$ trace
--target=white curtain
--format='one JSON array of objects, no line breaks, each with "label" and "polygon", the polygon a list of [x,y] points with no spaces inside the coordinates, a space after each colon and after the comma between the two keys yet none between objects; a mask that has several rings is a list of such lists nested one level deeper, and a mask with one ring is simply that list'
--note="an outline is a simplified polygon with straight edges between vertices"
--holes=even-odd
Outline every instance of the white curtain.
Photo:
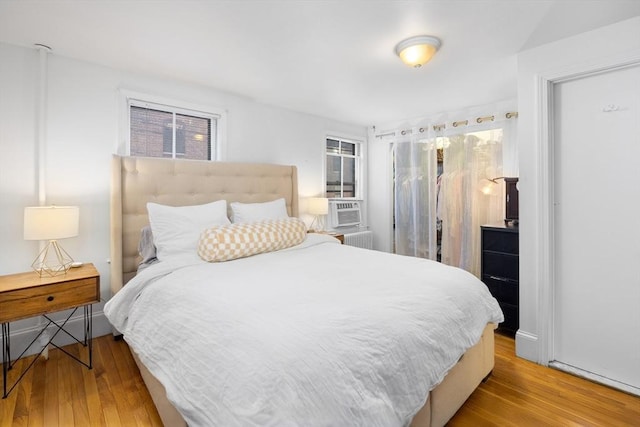
[{"label": "white curtain", "polygon": [[401,138],[394,143],[395,203],[395,252],[399,254],[426,258],[435,260],[437,255],[436,236],[436,207],[437,189],[436,184],[437,170],[435,141],[422,135],[418,129],[414,129],[408,138]]},{"label": "white curtain", "polygon": [[504,183],[501,179],[494,182],[490,180],[503,176],[503,137],[504,133],[502,128],[473,131],[469,129],[463,133],[449,135],[444,146],[444,170],[441,186],[442,197],[441,216],[443,220],[442,227],[442,262],[462,268],[480,277],[480,225],[500,223],[504,218]]},{"label": "white curtain", "polygon": [[[437,260],[440,248],[441,262],[462,268],[480,277],[480,227],[485,224],[501,223],[504,219],[504,182],[501,177],[518,177],[518,155],[516,133],[516,121],[517,113],[513,113],[513,101],[488,106],[480,106],[464,111],[448,113],[421,121],[430,124],[417,128],[393,131],[388,139],[394,145],[395,211],[395,253]],[[438,181],[437,148],[443,148],[442,175]],[[438,248],[437,219],[441,220],[441,246]]]},{"label": "white curtain", "polygon": [[[433,259],[441,258],[443,263],[462,268],[480,277],[480,225],[502,223],[505,215],[504,198],[505,183],[502,177],[518,177],[518,155],[516,133],[516,113],[512,111],[513,101],[487,106],[482,106],[429,118],[429,124],[421,127],[395,131],[379,136],[393,143],[395,198],[395,253]],[[442,174],[438,177],[437,149],[443,149],[444,162],[440,165]],[[436,228],[440,218],[442,228]],[[436,235],[441,230],[441,241]],[[394,135],[388,139],[384,135]]]}]

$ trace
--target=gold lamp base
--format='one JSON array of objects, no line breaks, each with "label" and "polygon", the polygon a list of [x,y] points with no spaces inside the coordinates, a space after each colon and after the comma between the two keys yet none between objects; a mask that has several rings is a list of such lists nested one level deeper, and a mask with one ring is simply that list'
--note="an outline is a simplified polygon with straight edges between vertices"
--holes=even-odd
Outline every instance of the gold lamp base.
[{"label": "gold lamp base", "polygon": [[66,274],[71,267],[73,260],[63,248],[59,246],[57,240],[50,240],[49,242],[36,258],[32,264],[32,268],[37,272],[40,277],[47,276],[52,276],[50,277]]},{"label": "gold lamp base", "polygon": [[[324,232],[325,230],[325,223],[324,225],[323,215],[315,215],[313,220],[309,227],[309,232]],[[317,224],[316,228],[314,228],[314,224]]]}]

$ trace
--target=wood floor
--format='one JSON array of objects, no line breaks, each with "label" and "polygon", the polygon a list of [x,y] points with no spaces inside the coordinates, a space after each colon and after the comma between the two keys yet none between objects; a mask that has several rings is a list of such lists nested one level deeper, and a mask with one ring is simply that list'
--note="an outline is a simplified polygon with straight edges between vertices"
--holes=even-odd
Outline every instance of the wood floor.
[{"label": "wood floor", "polygon": [[[52,350],[48,362],[40,358],[7,399],[0,400],[0,427],[11,426],[161,426],[160,420],[124,340],[115,342],[109,335],[94,340],[94,369],[90,371],[76,363],[57,350]],[[496,334],[496,365],[491,377],[478,388],[450,422],[448,426],[640,426],[640,398],[574,377],[568,374],[540,366],[515,357],[513,339]],[[13,375],[31,359],[24,359],[11,371]],[[78,345],[68,347],[69,351],[76,353],[87,351]]]},{"label": "wood floor", "polygon": [[[58,350],[51,350],[47,361],[40,358],[6,399],[0,400],[0,426],[36,426],[40,427],[99,426],[163,426],[158,414],[125,342],[113,340],[111,335],[94,339],[93,370],[88,370]],[[86,348],[78,344],[64,348],[75,355],[82,354],[82,358],[86,361]],[[32,359],[31,357],[21,360],[10,372],[15,377]]]},{"label": "wood floor", "polygon": [[618,426],[640,427],[640,398],[580,378],[515,357],[514,340],[496,333],[496,354],[495,367],[491,377],[476,390],[450,422],[449,426],[601,426],[611,427]]}]

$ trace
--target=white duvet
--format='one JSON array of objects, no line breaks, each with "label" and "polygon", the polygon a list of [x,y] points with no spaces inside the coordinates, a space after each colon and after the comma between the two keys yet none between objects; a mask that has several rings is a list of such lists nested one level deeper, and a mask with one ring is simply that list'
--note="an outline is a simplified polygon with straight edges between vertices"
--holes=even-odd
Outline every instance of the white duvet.
[{"label": "white duvet", "polygon": [[429,390],[434,388],[467,349],[477,342],[487,322],[502,322],[502,311],[483,283],[467,272],[430,261],[344,246],[328,236],[310,235],[302,245],[290,249],[222,263],[160,262],[145,269],[106,304],[104,313],[152,373],[165,386],[168,398],[191,426],[406,426],[424,403]]}]

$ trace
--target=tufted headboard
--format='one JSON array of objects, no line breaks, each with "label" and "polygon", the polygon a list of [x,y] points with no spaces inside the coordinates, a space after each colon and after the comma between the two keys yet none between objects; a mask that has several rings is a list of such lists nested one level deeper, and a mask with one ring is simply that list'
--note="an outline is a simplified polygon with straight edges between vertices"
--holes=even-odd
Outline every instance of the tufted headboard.
[{"label": "tufted headboard", "polygon": [[207,161],[136,157],[123,157],[114,155],[112,159],[111,204],[111,288],[113,295],[129,280],[136,274],[139,258],[137,250],[141,229],[149,223],[147,214],[146,203],[151,202],[174,206],[198,205],[224,199],[229,203],[233,202],[252,203],[270,201],[284,197],[289,215],[298,217],[298,207],[297,170],[295,166],[263,164],[214,162]]}]

